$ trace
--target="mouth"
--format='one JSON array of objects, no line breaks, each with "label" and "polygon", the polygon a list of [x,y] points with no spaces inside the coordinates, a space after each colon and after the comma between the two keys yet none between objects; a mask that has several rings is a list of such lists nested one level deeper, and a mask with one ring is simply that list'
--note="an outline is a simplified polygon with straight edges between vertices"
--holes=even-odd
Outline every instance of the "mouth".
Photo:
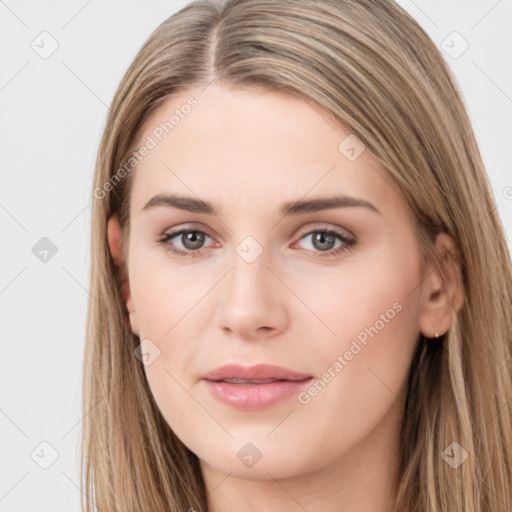
[{"label": "mouth", "polygon": [[235,379],[265,383],[266,380],[276,381],[280,380],[295,381],[299,381],[311,377],[311,375],[300,373],[284,367],[268,364],[259,364],[248,367],[238,364],[227,364],[213,370],[204,375],[203,378],[212,381],[226,381]]},{"label": "mouth", "polygon": [[244,367],[240,365],[226,365],[209,372],[203,378],[212,396],[223,404],[242,410],[258,410],[266,408],[285,400],[297,394],[314,378],[310,375],[296,372],[289,369],[273,365],[260,364],[252,367]]},{"label": "mouth", "polygon": [[249,379],[235,378],[232,378],[228,379],[224,379],[216,382],[223,382],[235,384],[267,384],[273,382],[277,382],[287,380],[285,379]]}]

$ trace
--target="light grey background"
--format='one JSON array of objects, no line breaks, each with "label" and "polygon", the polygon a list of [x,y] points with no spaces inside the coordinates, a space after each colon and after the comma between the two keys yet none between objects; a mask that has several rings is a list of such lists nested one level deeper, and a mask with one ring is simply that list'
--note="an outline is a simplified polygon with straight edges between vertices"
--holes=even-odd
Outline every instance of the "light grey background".
[{"label": "light grey background", "polygon": [[[0,287],[0,512],[65,510],[78,512],[80,497],[78,459],[81,422],[81,376],[89,276],[90,194],[95,156],[108,107],[122,76],[144,41],[161,22],[189,1],[116,2],[103,0],[47,2],[0,0],[0,238],[1,248]],[[399,4],[412,14],[441,48],[459,81],[497,200],[499,212],[507,233],[509,248],[512,231],[512,89],[512,0],[446,1],[400,0]],[[46,263],[35,256],[44,236],[56,246],[57,254],[48,253]],[[44,55],[54,44],[59,46],[50,56]]]}]

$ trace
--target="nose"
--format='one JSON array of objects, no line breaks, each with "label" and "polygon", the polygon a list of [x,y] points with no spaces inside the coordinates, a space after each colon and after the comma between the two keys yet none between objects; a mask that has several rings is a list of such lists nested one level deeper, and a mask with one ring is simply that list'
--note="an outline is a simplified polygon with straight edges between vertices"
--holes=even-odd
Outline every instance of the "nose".
[{"label": "nose", "polygon": [[262,255],[250,264],[237,255],[232,268],[224,280],[223,285],[218,292],[222,294],[217,310],[217,325],[225,332],[246,340],[266,339],[277,335],[285,330],[288,323],[287,310],[285,306],[285,288],[273,271],[269,268],[266,258]]}]

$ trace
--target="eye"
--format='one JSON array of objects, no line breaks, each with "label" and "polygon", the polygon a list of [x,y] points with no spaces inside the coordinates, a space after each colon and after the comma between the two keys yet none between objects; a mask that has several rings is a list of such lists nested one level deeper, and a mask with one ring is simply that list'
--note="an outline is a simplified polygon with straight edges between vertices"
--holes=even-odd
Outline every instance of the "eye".
[{"label": "eye", "polygon": [[[203,245],[206,238],[211,238],[204,231],[189,229],[181,229],[181,230],[163,235],[159,242],[167,246],[168,250],[173,254],[179,257],[195,257],[201,255],[202,251],[198,251]],[[179,240],[185,250],[180,249],[175,247],[175,242],[169,243],[176,238]]]},{"label": "eye", "polygon": [[[349,250],[356,244],[356,239],[347,237],[345,234],[336,230],[323,227],[302,233],[301,240],[311,237],[311,241],[312,249],[307,249],[314,253],[314,257],[332,257]],[[180,258],[201,256],[204,243],[207,238],[212,239],[208,234],[200,230],[183,228],[174,232],[164,234],[158,241],[166,247],[171,253]],[[176,242],[172,242],[175,238],[180,243],[182,248],[176,247]],[[336,246],[337,240],[340,243]]]},{"label": "eye", "polygon": [[[314,257],[332,257],[349,250],[356,244],[356,240],[352,238],[349,238],[342,233],[332,229],[325,228],[323,229],[315,229],[307,232],[299,239],[302,240],[310,237],[312,247],[313,247]],[[340,243],[337,247],[336,245],[337,239]]]}]

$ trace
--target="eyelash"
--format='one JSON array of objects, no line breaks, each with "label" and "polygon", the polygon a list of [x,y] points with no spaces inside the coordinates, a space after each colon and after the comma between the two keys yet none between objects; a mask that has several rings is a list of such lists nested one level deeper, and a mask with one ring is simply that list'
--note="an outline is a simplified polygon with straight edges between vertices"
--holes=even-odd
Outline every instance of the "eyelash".
[{"label": "eyelash", "polygon": [[[351,250],[356,244],[356,240],[348,238],[341,233],[335,230],[324,228],[317,228],[301,233],[299,240],[301,240],[307,236],[317,233],[320,233],[334,236],[343,242],[343,246],[327,251],[313,251],[316,258],[332,257]],[[164,234],[157,242],[163,245],[167,245],[166,249],[170,251],[174,255],[180,258],[197,257],[202,254],[202,249],[185,251],[172,247],[169,241],[178,236],[187,233],[200,233],[212,238],[206,232],[196,229],[181,229],[173,232]]]}]

